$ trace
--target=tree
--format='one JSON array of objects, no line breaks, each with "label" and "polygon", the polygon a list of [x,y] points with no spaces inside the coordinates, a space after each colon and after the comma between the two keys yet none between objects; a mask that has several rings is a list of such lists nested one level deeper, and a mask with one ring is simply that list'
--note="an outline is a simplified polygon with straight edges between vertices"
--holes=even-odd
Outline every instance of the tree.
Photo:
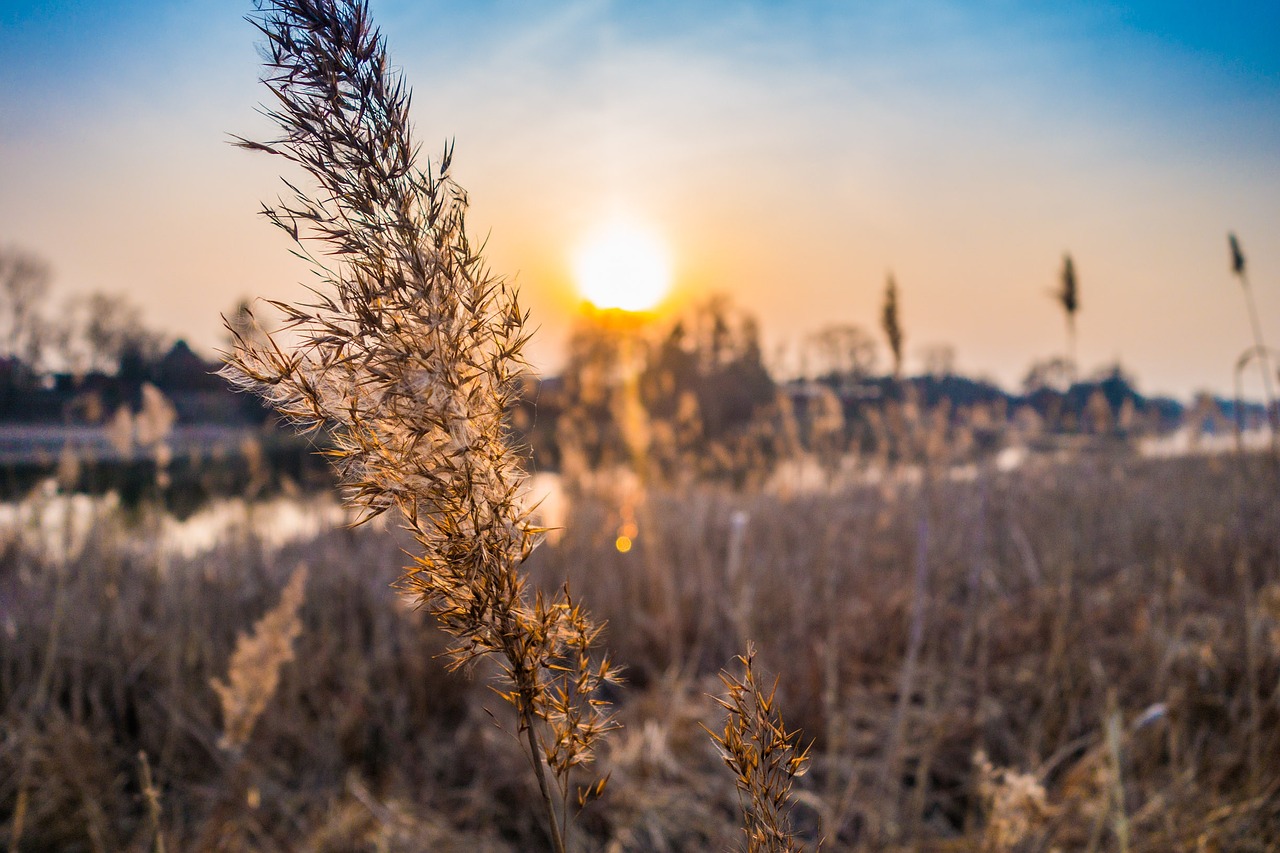
[{"label": "tree", "polygon": [[230,314],[223,317],[227,329],[229,348],[234,349],[238,343],[251,348],[265,344],[269,340],[268,329],[261,323],[262,319],[255,310],[249,299],[240,299]]},{"label": "tree", "polygon": [[67,304],[62,320],[55,327],[55,338],[64,367],[74,372],[96,372],[112,374],[135,372],[159,358],[164,352],[165,336],[144,327],[139,308],[122,295],[95,292],[84,296],[73,297]]},{"label": "tree", "polygon": [[824,327],[810,337],[810,343],[817,353],[819,364],[816,373],[819,378],[829,378],[839,382],[858,382],[873,374],[877,361],[877,348],[873,337],[857,325],[837,324]]},{"label": "tree", "polygon": [[1043,390],[1048,390],[1060,393],[1065,393],[1071,385],[1071,369],[1067,361],[1061,358],[1055,357],[1050,359],[1034,362],[1030,367],[1022,382],[1023,393],[1030,395]]},{"label": "tree", "polygon": [[933,344],[923,348],[921,355],[926,375],[938,378],[944,378],[952,375],[955,370],[956,353],[954,347],[948,344]]},{"label": "tree", "polygon": [[31,370],[37,370],[47,339],[48,328],[41,314],[42,305],[47,297],[51,276],[48,264],[36,256],[16,248],[0,250],[0,344],[3,348],[3,356],[20,360]]}]

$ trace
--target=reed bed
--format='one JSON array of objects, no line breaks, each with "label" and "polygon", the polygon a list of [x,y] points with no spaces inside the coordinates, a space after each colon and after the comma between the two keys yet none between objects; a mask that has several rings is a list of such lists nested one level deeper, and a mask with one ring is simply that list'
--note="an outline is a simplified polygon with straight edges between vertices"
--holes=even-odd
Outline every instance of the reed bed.
[{"label": "reed bed", "polygon": [[[1280,843],[1280,517],[1273,471],[1264,457],[1144,460],[1100,455],[923,484],[890,477],[878,484],[790,495],[699,487],[613,494],[601,488],[576,494],[562,532],[528,560],[530,583],[554,590],[567,578],[608,625],[605,642],[626,670],[627,685],[609,689],[623,724],[598,757],[610,786],[582,813],[573,844],[584,851],[726,850],[742,838],[734,782],[703,728],[722,730],[719,671],[753,639],[760,683],[779,677],[776,702],[810,748],[811,771],[795,782],[791,823],[799,844],[831,850],[1267,850]],[[137,520],[106,513],[80,553],[67,561],[13,536],[0,553],[0,841],[19,850],[316,850],[547,850],[538,792],[516,739],[496,726],[486,710],[501,711],[486,664],[466,680],[444,672],[448,638],[393,593],[406,537],[389,530],[332,530],[305,542],[269,548],[248,525],[210,552],[185,560],[139,550]],[[292,651],[271,666],[278,682],[238,749],[230,751],[216,683],[227,684],[236,648],[274,609],[299,565],[307,568]],[[913,629],[921,638],[909,696],[899,695]],[[618,552],[615,532],[624,513],[637,527],[630,552]],[[927,567],[924,599],[913,601],[916,569]]]}]

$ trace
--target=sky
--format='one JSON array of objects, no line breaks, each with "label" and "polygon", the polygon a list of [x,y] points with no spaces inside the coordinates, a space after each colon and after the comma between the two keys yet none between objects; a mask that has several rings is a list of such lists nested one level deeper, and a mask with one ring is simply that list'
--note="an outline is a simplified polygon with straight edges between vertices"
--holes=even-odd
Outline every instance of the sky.
[{"label": "sky", "polygon": [[[537,368],[553,373],[581,303],[571,276],[574,247],[592,227],[618,214],[643,223],[668,244],[675,276],[669,311],[721,292],[760,320],[770,362],[781,372],[796,369],[801,342],[828,325],[853,323],[876,335],[886,275],[898,282],[909,372],[937,345],[953,347],[958,370],[1016,388],[1032,362],[1063,353],[1067,334],[1053,295],[1066,252],[1073,257],[1080,286],[1079,361],[1083,374],[1120,362],[1145,393],[1231,392],[1235,359],[1252,342],[1242,294],[1229,269],[1226,234],[1239,234],[1267,339],[1280,346],[1280,30],[1280,3],[951,2],[947,0],[562,2],[369,0],[393,58],[414,90],[414,128],[428,155],[455,141],[455,175],[471,194],[471,231],[487,238],[489,266],[515,281],[538,329],[532,353]],[[151,323],[209,352],[223,341],[220,316],[243,297],[300,298],[310,273],[256,210],[280,192],[278,162],[228,145],[230,134],[268,138],[255,30],[228,0],[0,2],[0,247],[19,247],[47,258],[55,273],[52,300],[95,290],[130,294]]]}]

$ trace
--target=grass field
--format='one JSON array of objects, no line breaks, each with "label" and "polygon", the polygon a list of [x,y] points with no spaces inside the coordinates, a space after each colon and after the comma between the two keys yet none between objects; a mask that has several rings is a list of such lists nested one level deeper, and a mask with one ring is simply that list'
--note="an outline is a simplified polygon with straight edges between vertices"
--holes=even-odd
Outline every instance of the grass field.
[{"label": "grass field", "polygon": [[[1052,463],[1032,457],[1015,471],[982,470],[969,480],[929,478],[806,493],[569,489],[564,524],[530,559],[533,583],[552,590],[564,580],[608,627],[603,643],[625,667],[625,685],[609,689],[624,728],[608,738],[598,761],[611,778],[602,799],[588,805],[569,842],[576,850],[726,850],[739,836],[735,785],[701,726],[720,725],[718,673],[753,640],[764,671],[779,678],[778,706],[812,746],[812,770],[797,782],[793,822],[808,846],[832,850],[1267,850],[1280,843],[1280,518],[1274,469],[1267,458],[1096,455]],[[160,519],[106,509],[70,559],[9,531],[0,563],[0,841],[24,850],[332,850],[538,850],[547,846],[532,775],[483,664],[466,679],[443,672],[443,636],[393,592],[407,542],[392,530],[327,528],[315,537],[270,546],[251,515],[193,558],[150,546]],[[228,747],[214,679],[226,679],[236,638],[276,606],[287,579],[299,564],[308,567],[293,657],[247,672],[250,680],[280,673],[242,746]],[[622,554],[614,541],[624,517],[635,519],[634,547]]]}]

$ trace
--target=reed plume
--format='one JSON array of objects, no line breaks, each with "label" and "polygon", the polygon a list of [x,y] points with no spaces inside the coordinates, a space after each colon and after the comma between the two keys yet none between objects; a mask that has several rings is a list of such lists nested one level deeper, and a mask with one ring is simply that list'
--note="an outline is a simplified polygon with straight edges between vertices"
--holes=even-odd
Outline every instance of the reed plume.
[{"label": "reed plume", "polygon": [[1032,774],[995,766],[983,751],[979,750],[973,758],[977,776],[977,792],[986,812],[986,824],[980,849],[989,853],[1001,853],[1023,849],[1042,829],[1053,811],[1041,782]]},{"label": "reed plume", "polygon": [[896,381],[901,375],[904,336],[899,317],[899,307],[896,282],[892,274],[889,274],[887,281],[882,312],[882,328],[885,333],[893,359],[893,375]]},{"label": "reed plume", "polygon": [[293,644],[302,629],[299,611],[304,599],[307,571],[306,566],[299,566],[292,574],[282,593],[279,603],[256,622],[251,633],[239,635],[230,662],[226,680],[214,678],[210,684],[219,698],[223,719],[223,734],[219,742],[219,747],[234,753],[240,753],[247,743],[254,727],[278,687],[281,668],[294,658]]},{"label": "reed plume", "polygon": [[1060,287],[1055,296],[1064,311],[1067,327],[1068,345],[1067,362],[1071,375],[1071,380],[1074,381],[1076,373],[1076,331],[1075,320],[1079,307],[1078,284],[1073,260],[1069,253],[1064,256]]},{"label": "reed plume", "polygon": [[766,694],[757,681],[753,667],[756,651],[750,643],[746,653],[738,657],[744,668],[742,678],[720,673],[728,695],[714,700],[729,713],[720,734],[708,730],[725,763],[735,775],[743,817],[747,853],[788,853],[798,850],[789,820],[789,795],[794,781],[808,770],[808,749],[797,750],[799,732],[788,732],[775,704],[776,684]]},{"label": "reed plume", "polygon": [[[528,333],[514,287],[489,272],[465,228],[467,195],[451,178],[452,146],[447,145],[437,165],[420,167],[409,124],[410,94],[400,74],[391,70],[384,41],[362,0],[273,0],[261,3],[252,20],[265,37],[266,82],[276,101],[266,113],[284,133],[268,143],[239,139],[239,145],[279,156],[301,168],[319,187],[310,194],[286,182],[291,196],[262,212],[295,240],[322,280],[312,304],[275,304],[296,344],[287,347],[278,333],[258,344],[238,334],[225,374],[242,387],[253,390],[301,428],[328,428],[345,498],[364,520],[395,508],[419,549],[399,584],[455,639],[447,652],[454,669],[488,657],[499,663],[502,696],[514,706],[547,811],[553,846],[563,851],[570,770],[590,761],[597,739],[613,725],[596,688],[615,677],[609,662],[592,653],[600,630],[565,593],[531,595],[521,568],[540,535],[517,498],[525,477],[506,425],[505,414],[516,397]],[[561,796],[557,806],[544,769],[550,767]],[[310,254],[303,241],[319,243],[322,252]]]},{"label": "reed plume", "polygon": [[1272,432],[1273,453],[1277,452],[1277,436],[1280,432],[1280,413],[1276,409],[1276,401],[1273,383],[1272,353],[1265,345],[1259,316],[1247,273],[1245,257],[1235,233],[1231,232],[1228,237],[1232,271],[1239,280],[1244,292],[1254,338],[1254,346],[1243,355],[1238,361],[1236,369],[1238,386],[1240,372],[1249,361],[1256,358],[1261,371],[1269,424]]}]

